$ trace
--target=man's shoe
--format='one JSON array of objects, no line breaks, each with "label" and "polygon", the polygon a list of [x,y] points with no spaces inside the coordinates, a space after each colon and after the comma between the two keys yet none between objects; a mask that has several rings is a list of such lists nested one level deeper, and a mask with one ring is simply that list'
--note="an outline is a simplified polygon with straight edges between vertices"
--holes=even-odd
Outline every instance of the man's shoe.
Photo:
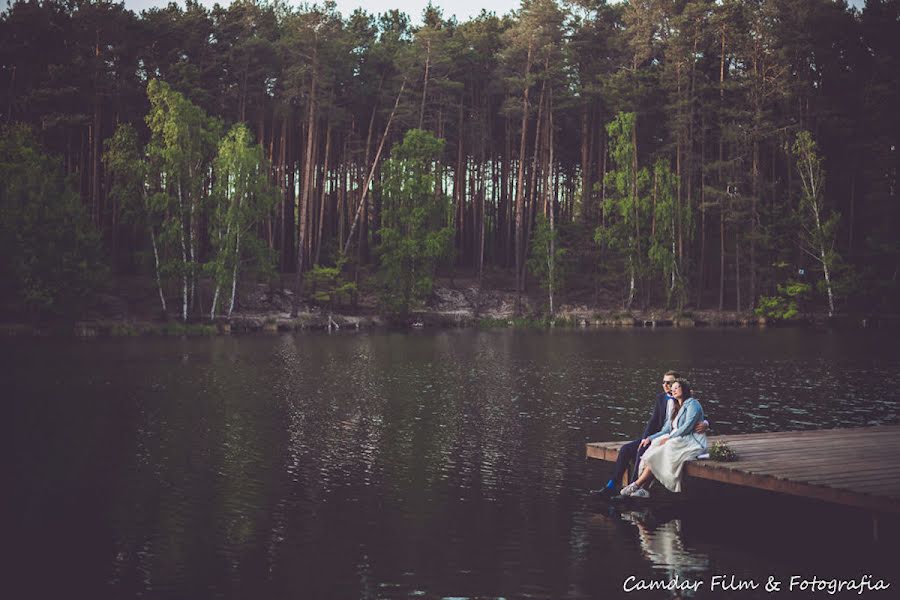
[{"label": "man's shoe", "polygon": [[592,497],[605,498],[610,498],[618,494],[616,488],[605,487],[601,489],[590,490],[590,494]]},{"label": "man's shoe", "polygon": [[649,498],[650,496],[649,492],[642,488],[638,488],[630,494],[631,497],[636,498]]}]

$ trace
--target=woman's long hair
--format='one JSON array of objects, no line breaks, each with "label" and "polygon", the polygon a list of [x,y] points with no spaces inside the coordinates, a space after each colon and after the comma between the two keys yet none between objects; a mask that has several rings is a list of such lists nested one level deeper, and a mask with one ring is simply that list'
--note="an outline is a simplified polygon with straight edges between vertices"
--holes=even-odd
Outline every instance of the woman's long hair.
[{"label": "woman's long hair", "polygon": [[676,400],[672,414],[671,421],[674,427],[675,421],[685,401],[692,397],[692,390],[689,382],[684,379],[676,379],[673,383],[678,383],[682,391],[682,404],[679,404]]}]

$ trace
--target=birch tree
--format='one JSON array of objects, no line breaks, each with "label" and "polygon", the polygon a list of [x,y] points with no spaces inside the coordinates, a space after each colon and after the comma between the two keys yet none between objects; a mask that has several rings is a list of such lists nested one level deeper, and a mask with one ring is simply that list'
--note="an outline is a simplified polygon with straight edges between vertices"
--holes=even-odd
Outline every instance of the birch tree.
[{"label": "birch tree", "polygon": [[647,199],[644,195],[649,177],[647,169],[638,167],[636,135],[636,115],[632,113],[619,113],[613,121],[606,126],[609,137],[609,150],[613,168],[607,172],[605,181],[609,191],[609,201],[603,205],[605,225],[596,230],[594,240],[619,253],[624,259],[627,282],[623,305],[626,310],[630,310],[636,294],[638,282],[641,275],[643,246],[642,238],[647,218]]},{"label": "birch tree", "polygon": [[164,210],[165,218],[162,225],[164,241],[176,243],[180,258],[173,266],[182,283],[182,320],[187,322],[189,314],[189,307],[195,303],[198,268],[198,251],[200,216],[208,197],[208,184],[211,163],[219,136],[221,126],[218,120],[209,117],[199,108],[164,82],[154,79],[148,84],[147,93],[151,107],[145,119],[152,134],[147,149],[150,177],[156,194],[151,201]]},{"label": "birch tree", "polygon": [[672,171],[667,160],[659,158],[653,166],[651,189],[652,218],[648,256],[652,265],[658,274],[662,276],[662,286],[666,291],[666,303],[669,307],[674,299],[680,309],[685,303],[684,291],[684,276],[679,258],[678,243],[683,236],[690,239],[693,233],[693,224],[691,212],[688,207],[677,202],[678,177]]},{"label": "birch tree", "polygon": [[834,288],[832,279],[834,267],[840,256],[835,250],[836,230],[840,215],[827,206],[824,195],[825,174],[815,141],[809,131],[800,131],[793,146],[793,153],[797,163],[797,170],[801,180],[802,192],[798,210],[798,220],[802,227],[800,249],[822,267],[825,291],[827,296],[829,317],[834,315]]},{"label": "birch tree", "polygon": [[531,247],[531,255],[528,261],[529,270],[539,280],[540,286],[548,292],[549,312],[551,318],[555,313],[555,304],[556,296],[563,286],[565,278],[563,261],[568,253],[567,249],[559,247],[559,232],[553,227],[550,219],[542,214],[538,216]]},{"label": "birch tree", "polygon": [[214,203],[210,220],[210,236],[214,254],[208,266],[214,278],[215,289],[209,318],[215,318],[221,291],[224,286],[230,286],[230,298],[226,314],[231,317],[235,305],[239,271],[246,265],[256,266],[271,272],[274,266],[274,256],[266,244],[255,233],[260,222],[276,205],[279,197],[268,179],[269,164],[263,155],[263,150],[253,142],[250,132],[242,123],[234,126],[221,142],[214,167],[215,181],[213,192]]}]

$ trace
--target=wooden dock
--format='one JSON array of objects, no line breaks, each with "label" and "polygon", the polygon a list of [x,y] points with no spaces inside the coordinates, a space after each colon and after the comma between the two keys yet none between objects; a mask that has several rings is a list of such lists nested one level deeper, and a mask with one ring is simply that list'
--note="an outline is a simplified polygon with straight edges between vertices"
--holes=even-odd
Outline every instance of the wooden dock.
[{"label": "wooden dock", "polygon": [[[709,460],[691,461],[685,465],[684,474],[689,477],[711,480],[731,485],[747,487],[804,497],[867,510],[875,514],[900,514],[900,425],[856,428],[709,436],[710,445],[716,441],[726,442],[739,456],[735,462],[720,462]],[[615,462],[619,449],[626,441],[588,443],[586,449],[587,457]]]}]

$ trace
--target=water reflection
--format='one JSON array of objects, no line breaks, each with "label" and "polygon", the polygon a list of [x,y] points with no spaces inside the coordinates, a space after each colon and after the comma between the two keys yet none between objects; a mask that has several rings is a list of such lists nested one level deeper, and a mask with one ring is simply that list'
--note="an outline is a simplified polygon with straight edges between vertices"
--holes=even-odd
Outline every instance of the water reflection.
[{"label": "water reflection", "polygon": [[[584,332],[448,331],[439,333],[235,337],[206,340],[101,340],[91,345],[41,341],[2,346],[13,392],[3,395],[17,461],[10,494],[18,529],[20,571],[50,596],[72,586],[98,597],[163,597],[433,598],[454,597],[616,598],[621,595],[623,573],[651,578],[669,570],[764,572],[773,566],[767,551],[736,551],[733,539],[717,539],[700,547],[685,542],[686,521],[639,515],[601,522],[585,492],[603,480],[607,468],[583,457],[584,442],[637,436],[650,411],[660,373],[672,367],[688,373],[718,433],[898,422],[899,399],[891,379],[900,367],[897,336],[846,335],[837,339],[815,332]],[[38,577],[51,566],[62,574],[57,579]]]},{"label": "water reflection", "polygon": [[[643,556],[649,561],[655,572],[662,572],[665,576],[655,578],[671,581],[676,579],[680,581],[701,579],[709,570],[710,560],[708,556],[700,552],[694,551],[687,547],[682,536],[682,520],[672,516],[659,518],[651,509],[623,511],[619,516],[623,521],[632,524],[637,531]],[[669,592],[674,597],[692,597],[696,594],[691,588]]]}]

